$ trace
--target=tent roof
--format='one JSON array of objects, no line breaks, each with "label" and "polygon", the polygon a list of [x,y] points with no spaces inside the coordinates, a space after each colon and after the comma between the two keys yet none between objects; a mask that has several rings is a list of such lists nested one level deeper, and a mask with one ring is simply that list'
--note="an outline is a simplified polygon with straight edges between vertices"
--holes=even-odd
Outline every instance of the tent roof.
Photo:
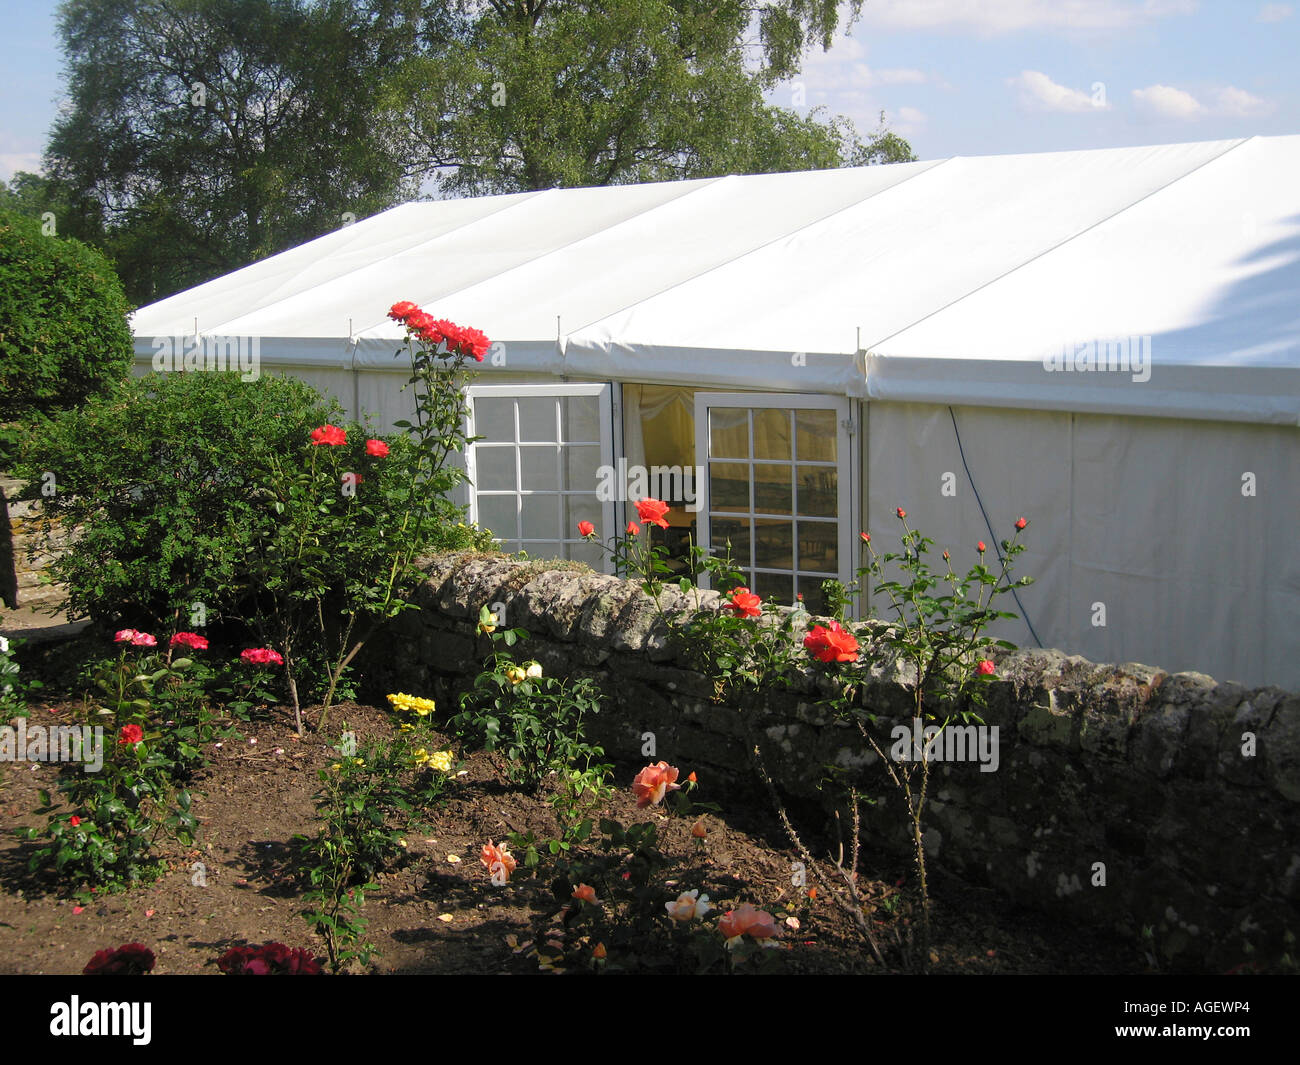
[{"label": "tent roof", "polygon": [[[506,368],[621,379],[840,393],[884,399],[1107,411],[1300,424],[1300,135],[1151,147],[967,158],[863,168],[543,192],[406,204],[142,309],[134,317],[138,354],[149,355],[156,337],[204,335],[258,337],[264,363],[389,369],[401,331],[385,315],[392,302],[409,298],[440,316],[481,328],[504,346]],[[1060,372],[1060,359],[1117,338],[1150,357],[1146,372]]]}]

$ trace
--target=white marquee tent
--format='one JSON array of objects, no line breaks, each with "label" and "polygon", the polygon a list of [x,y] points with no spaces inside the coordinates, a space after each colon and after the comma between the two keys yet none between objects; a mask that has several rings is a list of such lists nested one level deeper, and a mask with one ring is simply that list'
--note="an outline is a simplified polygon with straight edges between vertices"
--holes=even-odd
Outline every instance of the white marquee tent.
[{"label": "white marquee tent", "polygon": [[[473,392],[472,513],[513,548],[597,561],[575,530],[584,517],[612,533],[627,513],[596,490],[600,466],[698,466],[700,510],[675,506],[673,525],[712,543],[727,537],[760,595],[815,594],[825,576],[850,577],[860,561],[860,528],[885,550],[896,546],[897,506],[964,570],[981,538],[993,549],[1022,514],[1032,521],[1017,571],[1034,576],[1005,635],[1105,661],[1137,661],[1254,684],[1300,682],[1300,135],[1140,148],[941,160],[868,168],[531,193],[404,205],[140,310],[133,321],[141,370],[197,336],[214,348],[256,344],[261,372],[288,371],[336,394],[352,414],[373,413],[381,426],[407,415],[399,329],[385,314],[400,299],[487,333],[495,343]],[[674,503],[690,504],[692,485],[677,484]]]}]

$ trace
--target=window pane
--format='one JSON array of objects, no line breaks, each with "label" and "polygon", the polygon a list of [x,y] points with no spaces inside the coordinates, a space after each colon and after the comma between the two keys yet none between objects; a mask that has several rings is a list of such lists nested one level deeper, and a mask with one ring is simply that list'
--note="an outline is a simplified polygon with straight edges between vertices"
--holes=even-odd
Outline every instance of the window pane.
[{"label": "window pane", "polygon": [[792,493],[791,482],[792,468],[787,465],[754,465],[755,482],[754,491],[756,512],[788,515],[792,514]]},{"label": "window pane", "polygon": [[785,574],[774,574],[758,572],[754,576],[754,584],[750,589],[766,601],[770,601],[778,605],[790,605],[793,601],[793,576]]},{"label": "window pane", "polygon": [[836,423],[836,412],[832,410],[796,410],[795,415],[797,458],[802,461],[836,461],[837,428]]},{"label": "window pane", "polygon": [[755,458],[790,461],[791,456],[790,423],[790,411],[771,408],[758,408],[753,411],[754,429],[754,446]]},{"label": "window pane", "polygon": [[486,437],[488,441],[498,442],[515,441],[514,399],[509,397],[480,397],[475,400],[475,423],[476,435]]},{"label": "window pane", "polygon": [[731,556],[733,563],[741,567],[747,567],[751,565],[750,536],[749,522],[745,520],[714,518],[710,524],[711,551],[721,557],[725,553],[727,541],[731,546]]},{"label": "window pane", "polygon": [[834,522],[810,522],[802,521],[798,523],[799,561],[798,569],[813,570],[831,575],[838,573],[838,528]]},{"label": "window pane", "polygon": [[513,495],[499,496],[486,496],[480,493],[477,500],[478,506],[479,524],[491,530],[496,537],[513,538],[518,536],[517,521],[517,497]]},{"label": "window pane", "polygon": [[586,543],[566,544],[566,553],[569,558],[587,564],[594,570],[601,571],[604,564],[605,553],[596,545]]},{"label": "window pane", "polygon": [[710,511],[749,511],[750,505],[749,466],[743,464],[714,462],[710,464],[710,477],[711,497],[708,502]]},{"label": "window pane", "polygon": [[579,397],[560,397],[559,403],[563,441],[579,443],[600,443],[599,413],[600,409],[599,396],[581,396]]},{"label": "window pane", "polygon": [[755,565],[762,568],[793,569],[793,530],[790,522],[767,519],[755,519]]},{"label": "window pane", "polygon": [[590,521],[595,527],[597,536],[601,538],[609,536],[612,530],[602,528],[603,521],[602,504],[593,496],[563,496],[563,532],[566,537],[576,537],[580,535],[577,530],[580,521]]},{"label": "window pane", "polygon": [[542,495],[521,497],[521,526],[523,539],[558,539],[560,535],[559,521],[560,517],[560,497],[551,493]]},{"label": "window pane", "polygon": [[556,446],[544,447],[534,447],[522,446],[519,448],[522,483],[520,487],[527,491],[558,491],[557,450]]},{"label": "window pane", "polygon": [[817,517],[836,517],[838,493],[837,470],[833,467],[799,466],[797,470],[798,484],[798,511],[801,515]]},{"label": "window pane", "polygon": [[500,544],[500,550],[505,553],[510,554],[515,554],[522,550],[522,544],[517,540],[503,540]]},{"label": "window pane", "polygon": [[[577,490],[594,493],[597,489],[599,481],[598,471],[601,464],[601,450],[599,446],[575,446],[565,445],[561,454],[565,475],[563,486],[566,490]],[[612,484],[617,479],[611,476],[609,480]]]},{"label": "window pane", "polygon": [[521,397],[517,400],[519,412],[520,432],[520,441],[557,442],[557,398],[545,396]]},{"label": "window pane", "polygon": [[532,542],[525,540],[522,546],[531,558],[548,560],[564,558],[563,547],[558,541],[542,541]]},{"label": "window pane", "polygon": [[726,458],[749,458],[749,418],[748,411],[744,409],[718,408],[709,408],[710,437],[709,457]]},{"label": "window pane", "polygon": [[517,488],[515,462],[516,451],[514,447],[488,447],[476,444],[474,453],[476,465],[476,486],[479,491],[512,491]]},{"label": "window pane", "polygon": [[825,598],[822,592],[822,583],[828,578],[820,576],[800,576],[797,580],[797,588],[804,596],[804,605],[809,612],[815,615],[824,615],[827,611]]}]

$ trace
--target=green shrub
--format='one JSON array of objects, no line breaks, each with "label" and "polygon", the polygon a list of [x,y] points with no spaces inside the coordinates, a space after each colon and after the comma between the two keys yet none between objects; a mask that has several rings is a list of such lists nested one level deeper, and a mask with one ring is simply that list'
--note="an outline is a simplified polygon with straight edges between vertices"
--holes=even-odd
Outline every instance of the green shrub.
[{"label": "green shrub", "polygon": [[129,309],[122,287],[109,261],[97,251],[75,240],[43,235],[41,221],[0,208],[0,424],[32,414],[46,414],[75,407],[127,375],[132,359],[133,342],[126,315]]},{"label": "green shrub", "polygon": [[[52,577],[69,588],[69,614],[110,626],[168,630],[200,628],[234,615],[248,592],[245,574],[267,512],[252,471],[299,449],[311,429],[339,415],[338,407],[304,383],[265,375],[246,383],[235,373],[159,373],[127,381],[106,396],[92,398],[82,410],[61,413],[22,441],[18,473],[31,483],[23,495],[42,499],[45,515],[77,533],[48,569]],[[56,533],[51,520],[42,529],[46,536]]]}]

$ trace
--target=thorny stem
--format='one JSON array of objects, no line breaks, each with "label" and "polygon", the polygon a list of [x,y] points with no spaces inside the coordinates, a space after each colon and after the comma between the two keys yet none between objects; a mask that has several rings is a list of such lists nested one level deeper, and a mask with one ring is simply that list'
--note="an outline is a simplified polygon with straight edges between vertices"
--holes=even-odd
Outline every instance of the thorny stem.
[{"label": "thorny stem", "polygon": [[806,868],[812,871],[818,882],[846,915],[850,917],[866,941],[882,970],[886,966],[856,883],[858,804],[856,792],[853,793],[853,806],[855,841],[853,849],[853,868],[847,871],[840,860],[832,862],[844,883],[844,893],[824,876],[818,862],[807,849],[789,819],[784,805],[766,769],[760,747],[750,734],[751,748],[758,773],[768,791],[786,834],[804,861]]}]

